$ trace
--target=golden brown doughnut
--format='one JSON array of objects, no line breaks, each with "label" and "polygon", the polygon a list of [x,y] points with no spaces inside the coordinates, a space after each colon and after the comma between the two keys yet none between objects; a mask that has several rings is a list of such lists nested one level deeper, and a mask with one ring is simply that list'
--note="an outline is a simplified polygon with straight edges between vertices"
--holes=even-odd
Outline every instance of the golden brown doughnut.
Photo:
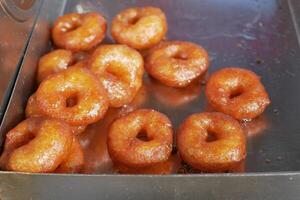
[{"label": "golden brown doughnut", "polygon": [[259,77],[253,72],[249,70],[239,68],[235,68],[231,67],[222,69],[212,74],[207,83],[206,90],[206,94],[208,101],[213,108],[218,111],[230,115],[239,120],[249,120],[255,118],[261,114],[270,103],[269,97],[264,87],[260,81]]},{"label": "golden brown doughnut", "polygon": [[105,36],[106,28],[106,21],[101,14],[94,12],[85,13],[81,14],[77,13],[72,13],[61,16],[56,20],[53,26],[52,33],[52,37],[55,45],[62,48],[73,51],[89,50],[101,42]]},{"label": "golden brown doughnut", "polygon": [[145,63],[145,68],[148,73],[154,78],[158,80],[164,84],[173,87],[185,87],[191,83],[194,80],[200,77],[203,73],[207,71],[209,64],[209,60],[207,52],[200,46],[190,42],[176,41],[169,41],[167,42],[163,42],[151,49],[146,58]]},{"label": "golden brown doughnut", "polygon": [[62,162],[66,158],[70,151],[72,143],[72,134],[68,125],[61,121],[55,119],[45,118],[29,118],[23,121],[10,131],[7,133],[3,153],[1,157],[1,166],[8,170],[26,172],[53,172]]},{"label": "golden brown doughnut", "polygon": [[[220,113],[212,112],[214,113],[199,113],[191,115],[183,122],[177,135],[177,143],[179,152],[182,159],[196,169],[207,172],[221,172],[230,171],[236,168],[246,156],[246,139],[240,124],[230,116]],[[210,136],[214,136],[214,140],[210,140]]]},{"label": "golden brown doughnut", "polygon": [[142,78],[144,70],[143,65],[143,59],[139,53],[135,50],[125,45],[102,45],[96,49],[89,60],[89,64],[88,65],[91,71],[95,73],[100,81],[107,92],[109,97],[110,106],[115,107],[119,107],[123,105],[131,102],[135,96],[142,85]]},{"label": "golden brown doughnut", "polygon": [[167,32],[167,23],[165,15],[159,8],[151,7],[146,7],[142,8],[129,8],[122,11],[117,15],[114,18],[112,22],[111,31],[112,36],[117,42],[121,44],[125,44],[133,48],[138,49],[147,49],[152,47],[158,43],[163,39]]},{"label": "golden brown doughnut", "polygon": [[[102,87],[95,76],[87,68],[71,67],[66,70],[51,76],[41,83],[36,92],[36,100],[39,108],[45,115],[65,121],[69,124],[75,126],[87,125],[97,121],[103,117],[108,108],[108,100],[106,92]],[[71,105],[69,104],[70,100],[75,101]]]},{"label": "golden brown doughnut", "polygon": [[[161,113],[153,110],[139,109],[129,114],[114,121],[110,128],[107,141],[109,153],[113,161],[130,167],[144,167],[153,165],[167,160],[172,152],[173,133],[171,123],[167,117]],[[146,133],[146,139],[139,138],[140,134],[145,137]]]}]

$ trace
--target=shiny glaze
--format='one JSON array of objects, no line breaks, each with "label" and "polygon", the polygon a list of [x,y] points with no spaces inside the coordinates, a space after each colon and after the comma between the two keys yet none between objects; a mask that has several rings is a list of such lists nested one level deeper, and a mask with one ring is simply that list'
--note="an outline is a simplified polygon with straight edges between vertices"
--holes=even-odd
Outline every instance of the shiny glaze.
[{"label": "shiny glaze", "polygon": [[[26,108],[25,110],[26,118],[33,117],[48,116],[44,113],[43,113],[41,109],[40,110],[38,103],[37,105],[36,96],[34,92],[29,98],[27,102]],[[74,126],[70,125],[70,128],[72,132],[74,135],[78,135],[84,131],[85,131],[86,127],[86,126],[83,125],[79,126]]]},{"label": "shiny glaze", "polygon": [[43,118],[28,118],[20,123],[13,129],[7,133],[3,153],[1,156],[1,166],[8,170],[24,172],[53,172],[62,162],[70,152],[72,143],[72,135],[69,126],[61,121],[55,119]]},{"label": "shiny glaze", "polygon": [[[139,109],[128,114],[120,118],[113,122],[110,128],[107,141],[109,153],[113,161],[130,167],[144,167],[153,165],[167,160],[171,154],[173,138],[173,132],[170,120],[163,114],[153,110]],[[143,130],[147,136],[148,140],[144,141],[137,138],[138,134]]]},{"label": "shiny glaze", "polygon": [[122,11],[117,15],[114,18],[112,22],[111,31],[112,36],[118,43],[125,44],[136,49],[147,49],[152,47],[158,43],[163,39],[167,32],[167,23],[165,15],[159,8],[151,7],[146,7],[142,8],[129,8]]},{"label": "shiny glaze", "polygon": [[[56,118],[63,120],[72,125],[75,126],[87,125],[95,122],[101,119],[104,115],[108,108],[108,98],[105,90],[101,86],[96,77],[87,68],[71,67],[66,70],[52,76],[41,83],[36,92],[36,100],[39,107],[44,114]],[[68,99],[75,97],[76,101],[75,105],[68,107],[67,104]]]},{"label": "shiny glaze", "polygon": [[151,91],[157,101],[165,106],[167,106],[175,108],[181,107],[185,105],[198,98],[201,94],[201,89],[202,91],[201,85],[197,82],[192,83],[186,87],[184,88],[175,88],[164,85],[154,79],[149,79],[151,80],[144,80],[144,82]]},{"label": "shiny glaze", "polygon": [[[255,118],[261,114],[270,103],[270,100],[268,95],[258,76],[253,72],[249,70],[238,68],[224,68],[212,74],[208,81],[206,89],[206,96],[208,101],[213,108],[218,111],[230,115],[239,120],[249,120]],[[238,96],[231,98],[231,96],[236,94],[240,94]]]},{"label": "shiny glaze", "polygon": [[72,13],[61,16],[56,20],[53,26],[52,33],[52,37],[55,45],[61,48],[67,49],[73,51],[89,50],[101,42],[105,36],[106,28],[106,21],[101,14],[94,12],[91,12],[82,14],[76,13]]},{"label": "shiny glaze", "polygon": [[[185,120],[181,126],[177,135],[177,143],[181,158],[195,168],[202,171],[209,172],[221,172],[230,171],[236,168],[246,156],[246,139],[242,129],[238,122],[230,116],[220,113],[213,112],[211,113],[197,113],[190,116]],[[215,137],[215,141],[207,141],[209,134],[213,134]]]},{"label": "shiny glaze", "polygon": [[144,69],[143,65],[144,65],[142,56],[135,50],[125,45],[102,45],[95,50],[88,62],[88,66],[91,71],[96,74],[101,83],[106,90],[109,96],[110,106],[115,107],[119,107],[126,104],[130,103],[133,99],[142,85],[142,80]]},{"label": "shiny glaze", "polygon": [[208,68],[209,64],[209,60],[207,52],[203,48],[198,45],[194,44],[190,42],[176,41],[170,41],[166,42],[163,42],[151,49],[146,58],[145,63],[145,68],[150,75],[164,84],[173,87],[185,87],[191,83],[195,79],[200,77]]},{"label": "shiny glaze", "polygon": [[39,59],[37,74],[37,82],[39,83],[50,75],[61,71],[64,70],[73,63],[73,59],[72,52],[68,50],[61,49],[57,49],[46,54]]},{"label": "shiny glaze", "polygon": [[78,137],[73,137],[73,141],[72,144],[71,149],[68,156],[67,156],[55,171],[55,172],[62,173],[78,173],[83,168],[84,162],[84,156],[83,149],[77,138]]},{"label": "shiny glaze", "polygon": [[114,167],[114,171],[115,171],[122,174],[162,174],[160,175],[166,174],[170,174],[175,173],[178,171],[180,164],[180,160],[178,156],[176,155],[171,155],[168,160],[156,164],[152,166],[145,167],[139,168],[135,168],[124,166],[126,165],[116,164]]}]

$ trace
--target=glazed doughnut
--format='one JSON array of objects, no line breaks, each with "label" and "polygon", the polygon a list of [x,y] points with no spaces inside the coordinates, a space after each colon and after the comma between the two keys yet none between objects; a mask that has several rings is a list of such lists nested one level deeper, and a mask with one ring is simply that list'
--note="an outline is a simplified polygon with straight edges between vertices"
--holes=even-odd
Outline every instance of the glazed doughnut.
[{"label": "glazed doughnut", "polygon": [[230,115],[239,120],[249,120],[257,117],[263,112],[270,102],[268,95],[258,76],[253,72],[249,70],[238,68],[224,68],[212,74],[208,81],[206,88],[206,94],[208,101],[212,107],[216,110],[224,113]]},{"label": "glazed doughnut", "polygon": [[[161,113],[153,110],[141,109],[130,113],[129,114],[114,121],[110,128],[107,141],[109,153],[113,161],[130,167],[144,167],[153,165],[167,160],[171,154],[172,148],[173,133],[171,123],[167,117]],[[140,134],[146,134],[146,140],[139,138]]]},{"label": "glazed doughnut", "polygon": [[151,49],[145,61],[145,68],[150,75],[164,84],[168,86],[175,87],[185,87],[191,83],[194,80],[200,77],[203,73],[207,71],[209,64],[209,60],[207,52],[203,48],[198,45],[189,42],[177,41],[170,41],[166,42],[163,42]]},{"label": "glazed doughnut", "polygon": [[167,23],[165,15],[159,8],[151,7],[145,7],[143,8],[131,8],[123,10],[119,14],[115,16],[112,22],[111,28],[111,32],[112,36],[118,43],[125,44],[133,48],[141,50],[150,48],[159,43],[163,39],[167,32]]},{"label": "glazed doughnut", "polygon": [[71,148],[68,156],[67,157],[59,166],[55,171],[55,172],[62,173],[75,173],[79,172],[82,168],[84,163],[84,157],[83,150],[77,138],[78,137],[73,137],[73,140]]},{"label": "glazed doughnut", "polygon": [[[31,117],[35,117],[46,116],[41,110],[38,105],[36,101],[36,97],[35,93],[29,97],[25,111],[25,114],[27,118]],[[71,126],[70,124],[70,128],[72,132],[74,135],[78,135],[86,130],[86,126]]]},{"label": "glazed doughnut", "polygon": [[92,56],[89,60],[89,64],[88,65],[91,71],[95,73],[103,86],[106,90],[109,96],[110,106],[115,107],[119,107],[123,105],[131,102],[135,96],[142,85],[142,78],[144,70],[143,65],[143,59],[141,55],[135,50],[131,48],[124,45],[102,45],[95,50]]},{"label": "glazed doughnut", "polygon": [[[188,117],[181,126],[177,138],[178,149],[182,159],[196,169],[207,172],[221,172],[230,171],[236,168],[246,156],[246,140],[242,129],[238,122],[231,117],[225,114],[213,112],[214,113],[202,113],[194,114]],[[214,136],[215,140],[209,141],[209,136]]]},{"label": "glazed doughnut", "polygon": [[56,119],[42,118],[28,118],[20,123],[13,129],[7,133],[3,153],[1,157],[1,166],[8,170],[24,172],[53,172],[62,162],[66,158],[70,151],[72,143],[72,137],[71,131],[68,125]]},{"label": "glazed doughnut", "polygon": [[38,66],[37,75],[37,79],[38,83],[42,82],[47,76],[48,78],[48,76],[66,69],[73,63],[73,59],[72,52],[67,50],[59,49],[46,54],[40,58]]},{"label": "glazed doughnut", "polygon": [[94,12],[85,13],[81,14],[77,13],[72,13],[61,16],[56,20],[53,26],[52,33],[52,37],[55,45],[61,48],[67,49],[73,51],[89,50],[101,42],[105,36],[106,28],[106,20],[98,13]]},{"label": "glazed doughnut", "polygon": [[[36,100],[39,108],[45,115],[62,120],[73,126],[87,125],[95,122],[102,118],[108,108],[108,101],[106,91],[102,88],[97,79],[87,68],[71,67],[59,73],[52,75],[41,83],[36,92]],[[73,98],[74,103],[68,105],[69,100]]]}]

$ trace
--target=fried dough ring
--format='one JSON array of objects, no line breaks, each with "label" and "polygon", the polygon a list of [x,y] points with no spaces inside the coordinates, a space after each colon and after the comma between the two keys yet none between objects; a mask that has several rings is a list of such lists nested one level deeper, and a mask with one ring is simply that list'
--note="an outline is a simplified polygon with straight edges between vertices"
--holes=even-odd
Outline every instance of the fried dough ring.
[{"label": "fried dough ring", "polygon": [[[76,67],[73,67],[52,76],[42,82],[36,92],[36,100],[39,108],[45,115],[60,119],[73,126],[87,125],[95,122],[102,118],[108,109],[108,100],[106,92],[101,86],[96,78],[88,69]],[[75,104],[67,105],[70,99],[74,99]]]},{"label": "fried dough ring", "polygon": [[141,55],[135,50],[125,45],[102,45],[95,50],[92,56],[89,60],[89,64],[88,65],[91,71],[95,73],[103,86],[106,90],[109,96],[110,106],[115,107],[119,107],[126,104],[130,103],[136,95],[138,91],[142,85],[142,79],[144,70],[143,63],[143,59]]},{"label": "fried dough ring", "polygon": [[61,16],[56,20],[53,26],[52,35],[53,40],[56,46],[69,50],[74,51],[88,50],[92,48],[101,42],[105,36],[106,28],[106,21],[101,14],[94,12],[85,13],[81,14],[77,13],[72,13]]},{"label": "fried dough ring", "polygon": [[212,74],[207,83],[206,90],[206,94],[208,101],[213,108],[218,111],[230,115],[235,118],[239,120],[249,120],[258,117],[265,109],[270,103],[269,97],[264,87],[260,81],[258,76],[253,72],[249,70],[238,68],[224,68]]},{"label": "fried dough ring", "polygon": [[129,8],[122,11],[117,15],[114,18],[112,22],[111,31],[112,36],[117,42],[121,44],[125,44],[133,48],[141,50],[151,48],[162,40],[165,36],[167,32],[167,23],[165,15],[159,8],[151,7],[145,7],[143,8]]},{"label": "fried dough ring", "polygon": [[24,172],[35,172],[39,173],[44,172],[53,172],[62,162],[66,158],[70,151],[72,143],[72,134],[68,125],[61,121],[55,119],[45,118],[40,118],[32,117],[34,118],[29,118],[23,121],[10,131],[7,134],[3,153],[1,157],[1,165],[8,170]]},{"label": "fried dough ring", "polygon": [[[130,113],[129,114],[114,121],[110,128],[107,140],[109,153],[114,162],[122,164],[131,167],[144,167],[153,165],[167,160],[171,154],[172,148],[173,133],[171,123],[167,117],[161,113],[153,110],[141,109]],[[139,133],[144,132],[147,136],[146,142],[138,138]]]},{"label": "fried dough ring", "polygon": [[145,68],[148,73],[154,78],[158,80],[164,84],[171,87],[184,87],[188,86],[191,82],[200,77],[203,73],[207,71],[209,64],[209,60],[207,52],[200,46],[189,42],[177,41],[169,41],[167,42],[163,42],[153,48],[147,56],[145,62]]},{"label": "fried dough ring", "polygon": [[[224,114],[214,112],[216,113],[199,113],[189,116],[183,123],[180,128],[177,138],[177,143],[179,152],[182,159],[193,167],[202,171],[209,172],[223,172],[232,170],[236,168],[246,156],[246,139],[242,129],[238,122],[231,117]],[[212,134],[216,138],[212,141],[207,140]]]}]

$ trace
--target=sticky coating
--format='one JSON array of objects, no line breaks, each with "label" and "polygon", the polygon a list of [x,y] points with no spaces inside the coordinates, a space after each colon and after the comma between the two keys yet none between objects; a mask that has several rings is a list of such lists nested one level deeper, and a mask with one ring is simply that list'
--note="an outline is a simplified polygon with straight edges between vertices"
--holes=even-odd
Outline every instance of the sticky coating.
[{"label": "sticky coating", "polygon": [[29,118],[23,121],[13,129],[7,133],[3,153],[1,157],[1,166],[7,170],[23,172],[31,172],[36,173],[49,172],[53,172],[62,162],[66,158],[70,151],[72,143],[72,134],[69,126],[65,123],[56,119],[44,118]]},{"label": "sticky coating", "polygon": [[[241,127],[238,122],[230,116],[220,113],[212,112],[214,113],[199,113],[189,116],[182,124],[177,135],[177,143],[179,152],[182,159],[196,169],[206,172],[222,172],[234,170],[246,156],[246,143],[245,136]],[[213,141],[209,141],[210,136],[214,137]]]},{"label": "sticky coating", "polygon": [[148,83],[146,82],[147,86],[151,91],[158,102],[161,103],[166,106],[176,108],[187,105],[191,102],[197,98],[202,94],[201,89],[201,84],[197,82],[195,82],[191,84],[184,88],[175,88],[166,86],[155,80],[151,79],[150,79]]},{"label": "sticky coating", "polygon": [[209,66],[209,60],[208,55],[205,49],[200,46],[190,42],[176,41],[169,41],[167,42],[163,42],[151,49],[146,58],[145,63],[145,68],[148,73],[154,78],[158,80],[164,84],[171,87],[185,87],[189,85],[194,80],[198,78],[205,72],[206,72]]},{"label": "sticky coating", "polygon": [[52,33],[52,37],[54,44],[60,48],[62,48],[73,51],[89,50],[101,42],[105,36],[106,28],[106,21],[102,15],[98,13],[94,12],[85,13],[81,14],[77,13],[72,13],[61,16],[55,21],[53,26]]},{"label": "sticky coating", "polygon": [[111,107],[118,107],[122,106],[131,102],[136,95],[138,91],[142,85],[142,79],[144,71],[144,65],[142,56],[135,50],[125,45],[102,45],[96,49],[89,60],[89,64],[88,65],[90,70],[95,73],[102,85],[107,91]]},{"label": "sticky coating", "polygon": [[38,84],[48,76],[66,69],[69,66],[73,63],[73,59],[72,52],[67,50],[62,49],[58,49],[48,53],[43,56],[39,59],[37,74],[37,78]]},{"label": "sticky coating", "polygon": [[264,112],[265,108],[270,104],[270,100],[268,95],[258,76],[252,71],[240,68],[235,68],[231,67],[222,69],[212,74],[207,83],[206,90],[206,94],[208,101],[213,108],[218,111],[230,115],[235,118],[239,120],[250,120],[257,117]]},{"label": "sticky coating", "polygon": [[[35,93],[31,95],[28,100],[27,103],[25,111],[26,118],[33,117],[37,117],[48,116],[44,114],[39,107],[36,101],[36,97]],[[70,124],[70,128],[72,132],[74,135],[78,135],[86,130],[86,126],[82,125],[83,126],[71,126]]]},{"label": "sticky coating", "polygon": [[[131,167],[144,167],[153,165],[168,160],[172,150],[173,133],[170,120],[163,114],[153,110],[143,109],[139,109],[129,114],[114,121],[110,128],[107,141],[109,153],[114,162],[122,164]],[[139,133],[146,133],[146,141],[138,138]]]},{"label": "sticky coating", "polygon": [[170,174],[175,173],[178,169],[180,165],[180,159],[175,155],[171,155],[168,160],[154,165],[152,166],[140,168],[135,168],[129,167],[122,165],[115,165],[114,167],[114,171],[115,171],[122,174],[159,174],[161,175],[166,174]]},{"label": "sticky coating", "polygon": [[[41,83],[36,92],[36,100],[39,108],[45,115],[60,119],[67,122],[69,124],[75,126],[87,125],[95,122],[102,118],[108,109],[108,98],[106,92],[92,72],[85,68],[71,67],[66,70],[49,77]],[[71,100],[72,104],[68,104]]]},{"label": "sticky coating", "polygon": [[125,44],[133,48],[141,50],[150,48],[159,43],[163,39],[167,32],[167,23],[165,15],[161,9],[153,7],[145,7],[143,8],[129,8],[122,11],[117,15],[114,18],[112,22],[111,31],[112,36],[117,42],[121,44]]},{"label": "sticky coating", "polygon": [[55,172],[60,173],[78,173],[83,168],[84,160],[84,156],[83,149],[77,138],[78,137],[73,137],[73,141],[72,144],[71,149],[67,157],[66,157],[55,171]]}]

